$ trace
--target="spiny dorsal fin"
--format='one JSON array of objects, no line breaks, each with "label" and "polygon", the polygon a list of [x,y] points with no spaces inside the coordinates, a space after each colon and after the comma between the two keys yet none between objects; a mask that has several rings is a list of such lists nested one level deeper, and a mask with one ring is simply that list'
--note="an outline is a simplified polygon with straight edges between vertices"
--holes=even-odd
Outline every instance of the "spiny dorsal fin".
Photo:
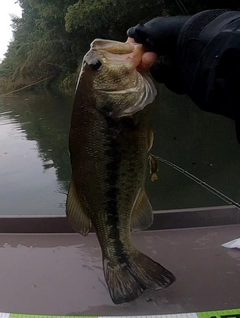
[{"label": "spiny dorsal fin", "polygon": [[137,231],[144,230],[151,226],[153,221],[153,213],[151,205],[146,194],[145,189],[141,188],[136,199],[133,209],[131,217],[131,227],[133,231]]},{"label": "spiny dorsal fin", "polygon": [[73,228],[76,231],[85,236],[89,233],[91,226],[91,221],[81,201],[77,195],[77,194],[73,181],[71,181],[71,182],[67,198],[66,208],[67,212],[67,217],[70,224]]}]

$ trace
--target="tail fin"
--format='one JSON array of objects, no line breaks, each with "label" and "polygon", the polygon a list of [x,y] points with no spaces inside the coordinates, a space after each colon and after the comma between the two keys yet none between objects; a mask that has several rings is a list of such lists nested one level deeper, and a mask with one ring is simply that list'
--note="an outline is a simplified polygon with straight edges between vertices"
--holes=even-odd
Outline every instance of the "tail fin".
[{"label": "tail fin", "polygon": [[151,289],[158,290],[167,287],[173,283],[176,279],[174,275],[162,266],[147,256],[138,251],[133,257],[129,257],[129,259],[124,263],[113,265],[109,259],[105,258],[103,260],[104,273],[105,277],[111,297],[114,303],[118,304],[131,301],[136,299],[145,289]]}]

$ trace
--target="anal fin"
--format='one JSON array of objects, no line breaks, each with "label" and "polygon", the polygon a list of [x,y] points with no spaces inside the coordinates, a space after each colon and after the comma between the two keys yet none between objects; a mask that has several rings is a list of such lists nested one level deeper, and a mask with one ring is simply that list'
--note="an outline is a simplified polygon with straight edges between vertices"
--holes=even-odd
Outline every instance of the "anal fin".
[{"label": "anal fin", "polygon": [[89,233],[91,226],[91,220],[89,216],[88,216],[85,208],[81,201],[77,195],[77,194],[73,181],[71,181],[70,187],[68,193],[66,205],[67,217],[70,224],[73,228],[76,231],[85,236]]},{"label": "anal fin", "polygon": [[133,231],[137,231],[144,230],[151,226],[153,222],[153,213],[152,208],[147,196],[144,188],[141,188],[136,199],[131,216],[131,227]]}]

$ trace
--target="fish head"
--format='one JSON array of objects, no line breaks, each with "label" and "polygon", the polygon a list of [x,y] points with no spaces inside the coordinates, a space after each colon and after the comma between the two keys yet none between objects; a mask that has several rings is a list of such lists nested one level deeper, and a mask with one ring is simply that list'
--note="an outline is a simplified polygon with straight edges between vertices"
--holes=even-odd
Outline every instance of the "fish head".
[{"label": "fish head", "polygon": [[133,86],[132,78],[134,77],[137,65],[141,62],[142,53],[143,53],[141,44],[133,43],[126,43],[108,40],[96,39],[91,43],[91,47],[84,58],[83,72],[89,74],[87,75],[94,78],[94,89],[110,91],[115,91]]},{"label": "fish head", "polygon": [[88,83],[87,87],[91,87],[92,93],[96,102],[94,106],[108,116],[116,117],[129,116],[142,109],[148,104],[151,103],[156,95],[156,90],[154,85],[150,78],[145,75],[140,74],[136,69],[141,62],[143,51],[142,44],[113,41],[109,40],[97,39],[91,43],[90,49],[84,57],[79,81],[83,80]]}]

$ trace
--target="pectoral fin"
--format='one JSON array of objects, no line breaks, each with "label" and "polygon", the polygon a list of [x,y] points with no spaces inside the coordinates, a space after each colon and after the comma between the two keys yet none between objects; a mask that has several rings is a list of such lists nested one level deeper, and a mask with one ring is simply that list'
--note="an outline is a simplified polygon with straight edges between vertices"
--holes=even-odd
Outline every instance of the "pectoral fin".
[{"label": "pectoral fin", "polygon": [[131,227],[133,231],[137,231],[144,230],[151,226],[153,221],[153,213],[151,205],[146,194],[145,189],[140,189],[136,200],[133,209],[131,217]]},{"label": "pectoral fin", "polygon": [[73,228],[76,231],[85,236],[89,233],[91,226],[91,221],[85,210],[84,206],[81,201],[77,195],[77,194],[73,181],[71,181],[71,182],[67,198],[66,208],[67,212],[67,217],[70,224]]},{"label": "pectoral fin", "polygon": [[152,129],[150,127],[148,130],[148,136],[147,134],[148,140],[147,139],[148,143],[148,152],[150,151],[153,145],[154,138],[154,134]]},{"label": "pectoral fin", "polygon": [[157,180],[158,180],[157,172],[158,170],[158,161],[156,157],[151,154],[150,154],[148,158],[149,166],[150,167],[151,181],[153,181],[153,182]]}]

